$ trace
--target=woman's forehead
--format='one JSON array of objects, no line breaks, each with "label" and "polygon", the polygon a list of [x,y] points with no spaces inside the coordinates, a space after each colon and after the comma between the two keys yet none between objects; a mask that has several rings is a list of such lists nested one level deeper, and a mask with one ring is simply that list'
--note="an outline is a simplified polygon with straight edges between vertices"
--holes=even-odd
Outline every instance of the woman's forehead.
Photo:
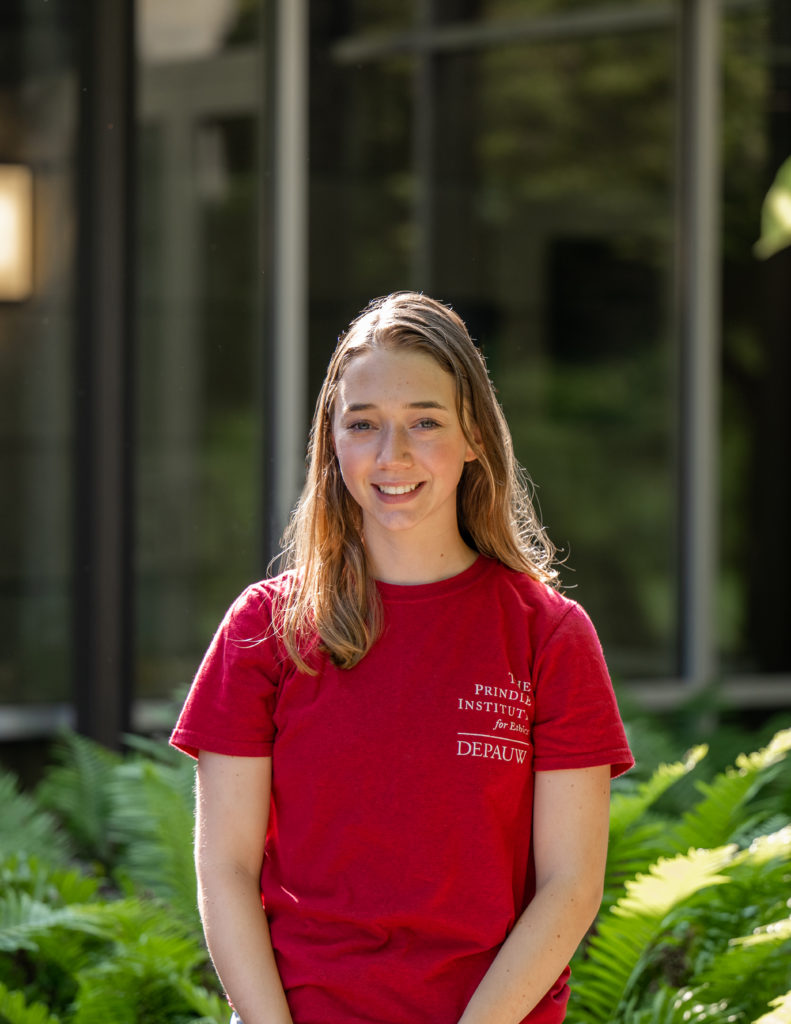
[{"label": "woman's forehead", "polygon": [[338,390],[344,393],[361,390],[386,392],[427,389],[444,394],[455,395],[455,381],[452,375],[446,370],[429,354],[414,348],[377,347],[363,350],[348,362],[338,381]]}]

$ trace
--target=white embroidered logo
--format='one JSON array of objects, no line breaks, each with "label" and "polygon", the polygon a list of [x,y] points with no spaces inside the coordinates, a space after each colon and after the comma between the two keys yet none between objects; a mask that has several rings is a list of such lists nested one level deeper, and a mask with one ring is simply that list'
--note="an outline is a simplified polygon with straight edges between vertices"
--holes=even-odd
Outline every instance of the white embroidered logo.
[{"label": "white embroidered logo", "polygon": [[477,683],[473,684],[473,693],[468,697],[458,697],[457,710],[476,714],[468,731],[459,730],[457,734],[457,757],[475,757],[506,762],[524,763],[530,746],[529,711],[533,701],[531,681],[517,680],[511,672],[506,686]]}]

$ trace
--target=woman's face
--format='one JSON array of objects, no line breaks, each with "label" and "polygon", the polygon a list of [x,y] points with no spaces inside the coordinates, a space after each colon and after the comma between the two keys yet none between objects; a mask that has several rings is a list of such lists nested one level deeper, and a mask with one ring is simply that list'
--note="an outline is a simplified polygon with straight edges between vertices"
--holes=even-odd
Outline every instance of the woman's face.
[{"label": "woman's face", "polygon": [[339,382],[333,411],[333,440],[345,486],[362,510],[365,539],[398,533],[421,542],[439,538],[449,531],[457,535],[456,491],[465,463],[476,458],[462,431],[456,408],[455,380],[426,353],[406,348],[379,348],[364,351],[351,360]]}]

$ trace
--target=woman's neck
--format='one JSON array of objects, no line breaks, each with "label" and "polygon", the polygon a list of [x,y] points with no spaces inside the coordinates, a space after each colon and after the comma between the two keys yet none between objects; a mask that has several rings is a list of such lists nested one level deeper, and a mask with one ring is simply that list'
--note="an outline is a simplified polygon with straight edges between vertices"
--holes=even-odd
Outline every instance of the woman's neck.
[{"label": "woman's neck", "polygon": [[457,532],[444,538],[435,538],[431,545],[416,545],[412,539],[402,538],[397,535],[365,537],[366,552],[370,569],[374,577],[382,582],[405,585],[415,585],[434,582],[457,575],[471,566],[477,558],[477,553],[466,544]]}]

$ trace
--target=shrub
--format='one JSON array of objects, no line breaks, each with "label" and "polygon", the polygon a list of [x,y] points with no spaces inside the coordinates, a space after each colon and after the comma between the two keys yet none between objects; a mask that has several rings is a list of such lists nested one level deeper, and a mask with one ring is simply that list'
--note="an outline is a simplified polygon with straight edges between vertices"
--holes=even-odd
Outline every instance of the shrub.
[{"label": "shrub", "polygon": [[226,1024],[229,1014],[203,945],[195,895],[195,877],[192,854],[192,805],[193,769],[187,760],[162,744],[133,740],[138,750],[123,758],[71,733],[58,743],[56,761],[33,796],[21,793],[11,775],[0,775],[3,827],[0,833],[0,1022],[12,1024]]},{"label": "shrub", "polygon": [[[163,744],[131,738],[132,752],[123,758],[70,733],[59,742],[55,761],[32,796],[21,792],[12,776],[0,773],[0,1024],[226,1024],[229,1014],[205,950],[196,906],[192,840],[193,765]],[[679,762],[660,765],[650,776],[627,777],[614,785],[604,907],[588,940],[576,956],[567,1024],[791,1024],[791,757],[791,730],[783,730],[762,750],[736,758],[734,766],[705,777],[706,747],[695,747]],[[684,791],[683,812],[679,813],[678,791]]]},{"label": "shrub", "polygon": [[662,798],[669,788],[691,773],[706,754],[704,747],[694,749],[683,762],[660,766],[650,780],[614,793],[611,814],[611,838],[603,908],[590,939],[576,957],[568,1024],[753,1024],[780,1024],[791,1021],[791,901],[791,818],[788,753],[791,748],[791,729],[779,732],[767,747],[750,755],[739,755],[734,766],[717,774],[711,782],[696,782],[697,798],[681,816],[662,813]]}]

